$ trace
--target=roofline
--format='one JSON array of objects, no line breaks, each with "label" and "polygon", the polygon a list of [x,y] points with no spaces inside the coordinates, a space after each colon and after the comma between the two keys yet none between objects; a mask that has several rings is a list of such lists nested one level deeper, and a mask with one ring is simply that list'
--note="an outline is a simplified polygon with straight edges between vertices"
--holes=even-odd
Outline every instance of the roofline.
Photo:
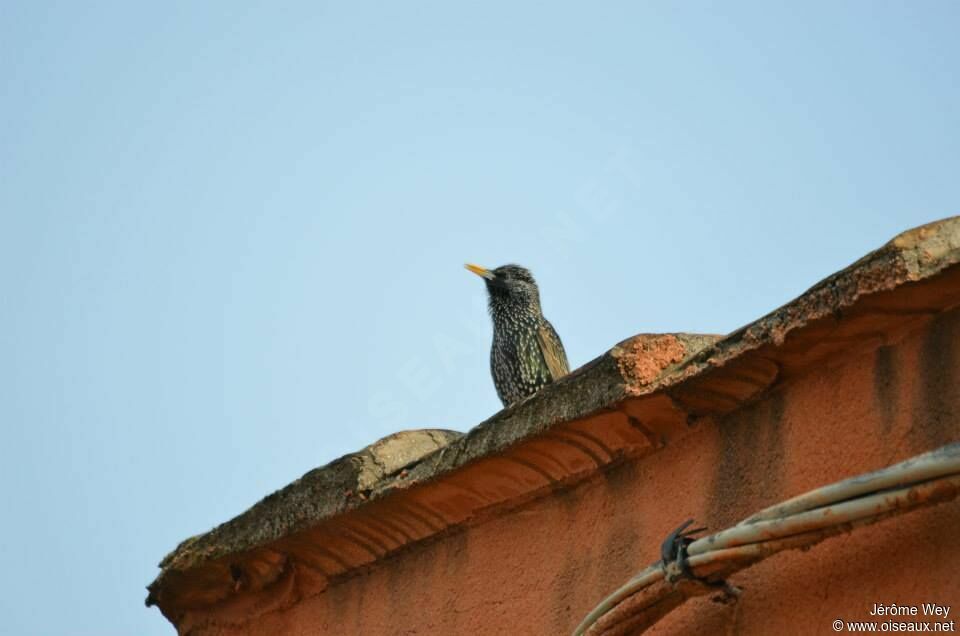
[{"label": "roofline", "polygon": [[[160,563],[161,573],[149,587],[148,605],[157,604],[172,621],[187,608],[220,602],[241,587],[230,562],[265,558],[258,551],[287,542],[279,552],[289,553],[296,538],[304,533],[323,533],[332,560],[345,566],[327,568],[342,573],[377,560],[402,547],[435,536],[498,503],[499,493],[470,493],[476,504],[466,515],[446,505],[450,488],[462,488],[464,470],[496,475],[489,460],[504,458],[525,462],[548,437],[592,456],[593,465],[583,470],[572,460],[544,478],[550,483],[539,490],[532,481],[513,500],[573,481],[624,457],[657,450],[667,436],[679,435],[699,418],[719,416],[739,408],[791,374],[802,372],[810,360],[853,347],[868,313],[875,314],[884,294],[910,284],[931,281],[951,267],[950,283],[929,297],[919,295],[915,311],[881,318],[897,325],[926,317],[960,303],[960,275],[960,217],[952,217],[904,232],[843,270],[824,279],[792,301],[724,337],[692,334],[644,334],[630,338],[523,402],[503,410],[461,436],[441,431],[434,450],[397,468],[364,473],[364,459],[373,446],[312,471],[235,518],[202,535],[184,541]],[[383,544],[386,550],[366,549],[367,555],[332,541],[349,533],[331,528],[350,523],[352,544]],[[411,520],[399,539],[387,520],[404,512]],[[803,356],[782,357],[792,338],[803,342]],[[833,342],[821,334],[844,328],[854,335]],[[586,429],[577,423],[607,416],[606,424]],[[364,533],[359,526],[372,523],[380,529]],[[270,576],[278,576],[284,565],[276,563]],[[617,433],[605,438],[604,426]]]}]

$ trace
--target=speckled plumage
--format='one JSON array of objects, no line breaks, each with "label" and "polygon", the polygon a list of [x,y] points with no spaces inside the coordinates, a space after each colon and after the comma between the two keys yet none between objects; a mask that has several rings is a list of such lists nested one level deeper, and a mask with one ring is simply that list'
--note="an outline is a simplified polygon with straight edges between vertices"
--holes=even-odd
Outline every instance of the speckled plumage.
[{"label": "speckled plumage", "polygon": [[498,395],[505,406],[509,406],[535,393],[544,386],[570,372],[562,342],[551,324],[542,314],[538,287],[529,271],[517,265],[505,265],[493,270],[484,270],[475,266],[468,267],[485,278],[488,293],[489,308],[493,323],[493,340],[490,359],[492,376]]}]

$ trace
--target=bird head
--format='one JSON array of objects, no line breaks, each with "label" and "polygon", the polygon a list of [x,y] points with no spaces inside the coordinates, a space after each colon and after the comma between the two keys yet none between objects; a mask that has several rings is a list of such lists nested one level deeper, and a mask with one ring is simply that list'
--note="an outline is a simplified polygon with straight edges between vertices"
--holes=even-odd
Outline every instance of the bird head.
[{"label": "bird head", "polygon": [[540,305],[539,292],[536,282],[529,270],[520,266],[513,264],[504,265],[492,270],[473,264],[466,264],[465,268],[484,279],[490,299],[491,309],[500,304],[525,305],[538,310]]}]

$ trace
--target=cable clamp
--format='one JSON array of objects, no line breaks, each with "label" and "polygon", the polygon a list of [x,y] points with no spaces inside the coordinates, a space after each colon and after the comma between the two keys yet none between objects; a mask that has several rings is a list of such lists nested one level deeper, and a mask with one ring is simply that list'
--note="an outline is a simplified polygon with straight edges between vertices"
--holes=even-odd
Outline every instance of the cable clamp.
[{"label": "cable clamp", "polygon": [[664,571],[666,580],[673,584],[682,579],[698,580],[689,567],[687,551],[687,547],[695,540],[693,535],[706,530],[704,527],[687,530],[689,526],[693,524],[694,519],[688,519],[668,535],[661,545],[661,566]]},{"label": "cable clamp", "polygon": [[689,545],[696,540],[693,535],[705,531],[706,527],[687,529],[695,520],[688,519],[668,535],[661,545],[661,566],[664,572],[664,577],[670,584],[676,584],[682,580],[688,580],[701,585],[721,591],[723,595],[713,598],[714,601],[726,604],[733,602],[740,596],[741,590],[731,585],[724,579],[716,580],[709,580],[695,575],[689,565],[687,550]]}]

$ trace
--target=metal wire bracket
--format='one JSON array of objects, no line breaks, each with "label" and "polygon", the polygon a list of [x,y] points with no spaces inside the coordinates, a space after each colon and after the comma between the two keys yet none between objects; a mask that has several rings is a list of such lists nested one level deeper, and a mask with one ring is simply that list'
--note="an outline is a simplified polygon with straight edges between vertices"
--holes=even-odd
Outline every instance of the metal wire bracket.
[{"label": "metal wire bracket", "polygon": [[688,561],[687,548],[695,539],[692,535],[702,532],[707,529],[703,527],[686,530],[695,521],[691,518],[684,522],[668,535],[661,545],[661,564],[667,581],[674,583],[682,579],[698,580],[690,568]]},{"label": "metal wire bracket", "polygon": [[714,602],[725,604],[733,604],[740,598],[741,589],[731,585],[724,579],[710,579],[696,576],[690,567],[688,559],[687,547],[696,540],[693,535],[706,531],[706,527],[687,529],[695,520],[688,519],[668,535],[661,545],[661,560],[660,564],[664,572],[664,579],[673,585],[685,580],[710,588],[714,588],[723,593],[711,598]]}]

